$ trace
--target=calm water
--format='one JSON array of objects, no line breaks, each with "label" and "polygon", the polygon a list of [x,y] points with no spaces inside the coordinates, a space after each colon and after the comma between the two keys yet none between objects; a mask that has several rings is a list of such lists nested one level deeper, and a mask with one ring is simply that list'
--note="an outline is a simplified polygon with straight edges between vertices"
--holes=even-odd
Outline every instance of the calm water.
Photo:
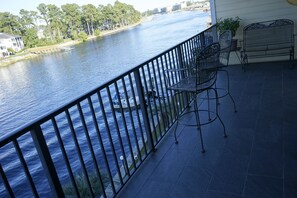
[{"label": "calm water", "polygon": [[[23,125],[63,105],[120,74],[196,34],[206,28],[206,20],[209,13],[193,12],[181,12],[156,17],[151,21],[145,23],[121,33],[95,40],[75,46],[73,50],[69,52],[50,54],[33,59],[17,63],[8,67],[0,68],[0,136],[10,132]],[[17,195],[24,197],[32,196],[31,192],[26,190],[25,185],[28,190],[28,184],[24,180],[25,176],[14,152],[11,145],[0,149],[0,161]],[[48,185],[43,183],[45,178],[32,141],[28,134],[18,139],[36,185],[42,197],[50,197]],[[42,127],[60,179],[64,182],[69,178],[55,137],[50,127],[45,124]],[[67,154],[72,157],[71,164],[74,172],[80,172],[80,166],[76,156],[76,150],[69,131],[65,130],[62,135]],[[83,134],[79,134],[78,138],[87,168],[93,163]],[[0,179],[0,197],[5,196],[3,184]],[[90,128],[91,140],[96,139],[94,128]],[[108,160],[113,155],[105,143]],[[79,120],[77,112],[70,110],[70,115]],[[65,120],[57,118],[58,125],[65,126]],[[107,135],[103,130],[102,137],[104,142],[108,140]],[[100,151],[99,145],[94,145],[94,151]],[[116,147],[117,157],[121,149]],[[102,159],[101,154],[96,152],[97,157]],[[123,140],[125,148],[128,142]],[[116,130],[111,127],[111,131]]]},{"label": "calm water", "polygon": [[116,76],[139,64],[196,34],[206,28],[206,19],[209,13],[203,13],[194,11],[192,12],[182,12],[158,16],[151,21],[145,23],[121,33],[94,40],[75,46],[71,52],[58,53],[46,55],[17,63],[8,67],[0,68],[0,136],[6,134],[39,117],[63,105]]}]

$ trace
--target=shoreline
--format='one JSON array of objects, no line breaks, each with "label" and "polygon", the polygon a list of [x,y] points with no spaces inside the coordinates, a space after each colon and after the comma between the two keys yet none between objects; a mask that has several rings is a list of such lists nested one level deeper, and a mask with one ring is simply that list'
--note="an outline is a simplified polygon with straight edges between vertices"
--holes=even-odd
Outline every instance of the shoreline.
[{"label": "shoreline", "polygon": [[[84,42],[77,40],[70,40],[72,41],[63,42],[58,44],[40,47],[25,49],[22,54],[15,55],[2,59],[0,59],[0,67],[10,66],[10,65],[20,61],[30,59],[39,56],[52,53],[55,52],[62,52],[64,47],[70,47]],[[137,26],[141,24],[145,20],[141,20],[140,22],[127,26],[123,27],[113,30],[109,30],[101,32],[100,36],[88,36],[87,42],[94,39],[107,36],[121,32]]]}]

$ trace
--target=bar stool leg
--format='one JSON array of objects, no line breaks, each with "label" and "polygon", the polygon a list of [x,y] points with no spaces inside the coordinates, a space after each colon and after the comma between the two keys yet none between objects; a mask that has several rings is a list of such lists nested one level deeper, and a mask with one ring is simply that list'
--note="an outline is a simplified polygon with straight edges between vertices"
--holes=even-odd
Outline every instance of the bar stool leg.
[{"label": "bar stool leg", "polygon": [[211,121],[210,108],[210,103],[209,90],[207,90],[207,95],[208,109],[208,120]]},{"label": "bar stool leg", "polygon": [[202,132],[200,124],[199,111],[198,112],[197,98],[195,98],[194,101],[194,109],[196,120],[197,125],[197,129],[199,132],[201,143],[201,148],[202,148],[201,152],[204,153],[205,153],[204,145],[203,141]]},{"label": "bar stool leg", "polygon": [[234,108],[234,112],[237,112],[237,110],[236,106],[235,101],[230,92],[230,85],[229,78],[229,74],[227,70],[222,69],[219,71],[222,71],[226,73],[227,77],[227,93],[232,101],[233,103]]},{"label": "bar stool leg", "polygon": [[223,127],[223,131],[225,139],[227,136],[225,126],[222,120],[219,115],[218,108],[218,93],[216,89],[212,88],[214,90],[216,99],[216,115]]}]

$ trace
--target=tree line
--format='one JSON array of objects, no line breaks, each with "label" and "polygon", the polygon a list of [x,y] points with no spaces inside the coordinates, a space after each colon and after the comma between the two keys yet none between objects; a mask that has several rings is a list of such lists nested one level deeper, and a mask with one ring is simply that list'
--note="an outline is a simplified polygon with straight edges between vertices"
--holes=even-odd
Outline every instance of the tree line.
[{"label": "tree line", "polygon": [[[20,9],[19,16],[6,12],[0,12],[0,32],[22,36],[25,46],[29,48],[31,47],[42,46],[61,42],[64,39],[70,38],[74,40],[79,38],[85,41],[88,35],[92,35],[99,36],[101,30],[112,30],[139,22],[141,18],[141,14],[131,5],[116,1],[113,5],[109,4],[105,6],[101,5],[97,7],[91,4],[80,6],[74,3],[62,5],[61,7],[51,4],[46,4],[42,3],[37,6],[37,11],[31,11]],[[39,39],[37,34],[39,30],[43,30],[44,38]]]}]

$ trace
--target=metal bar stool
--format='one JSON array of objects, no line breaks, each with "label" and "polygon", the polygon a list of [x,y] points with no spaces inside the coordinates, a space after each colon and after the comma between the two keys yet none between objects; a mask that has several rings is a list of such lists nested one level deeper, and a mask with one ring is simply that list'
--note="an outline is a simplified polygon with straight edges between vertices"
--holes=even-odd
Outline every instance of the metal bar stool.
[{"label": "metal bar stool", "polygon": [[[180,75],[182,76],[178,82],[168,87],[168,90],[173,90],[177,94],[187,93],[191,96],[191,100],[194,105],[194,109],[183,113],[178,116],[176,125],[174,131],[175,142],[178,143],[176,132],[178,124],[182,117],[190,113],[194,113],[195,117],[196,123],[193,125],[186,123],[179,123],[190,126],[194,126],[196,127],[200,137],[201,143],[202,152],[204,153],[205,151],[202,133],[201,126],[204,125],[209,124],[214,121],[218,118],[223,128],[224,137],[227,137],[224,124],[219,115],[218,110],[218,95],[217,91],[214,87],[217,77],[217,68],[219,63],[220,51],[220,43],[213,43],[205,48],[197,55],[195,60],[195,64],[187,68],[189,70],[186,75]],[[216,101],[215,102],[215,110],[211,111],[209,107],[209,98],[207,98],[208,106],[207,110],[199,109],[198,104],[197,105],[199,95],[206,91],[208,96],[210,91],[214,91]],[[204,122],[201,122],[199,113],[200,112],[205,111],[208,113],[208,121]],[[185,73],[185,67],[179,71]],[[179,70],[175,69],[175,72],[178,72]],[[212,113],[214,116],[210,117]]]}]

